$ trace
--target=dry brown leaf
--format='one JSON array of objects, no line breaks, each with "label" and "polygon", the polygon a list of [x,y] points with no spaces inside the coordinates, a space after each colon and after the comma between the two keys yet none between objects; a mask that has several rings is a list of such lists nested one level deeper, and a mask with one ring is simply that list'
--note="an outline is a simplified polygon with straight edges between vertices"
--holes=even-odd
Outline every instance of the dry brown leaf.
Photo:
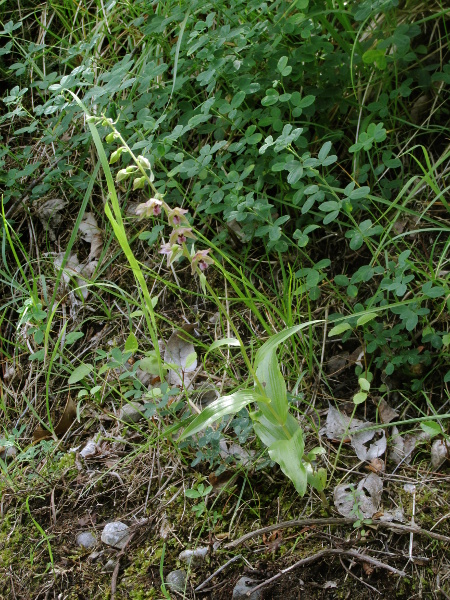
[{"label": "dry brown leaf", "polygon": [[[196,357],[188,366],[186,366],[188,358],[192,356],[195,351],[194,346],[189,337],[191,331],[187,328],[190,326],[185,326],[185,328],[174,332],[170,337],[166,346],[164,354],[164,362],[173,364],[180,368],[176,370],[170,369],[168,373],[167,380],[171,385],[179,386],[184,385],[187,389],[191,382],[193,373],[197,366],[197,361]],[[196,325],[192,325],[192,334]]]},{"label": "dry brown leaf", "polygon": [[374,571],[374,567],[368,563],[364,562],[363,561],[362,566],[363,570],[366,576],[371,576]]},{"label": "dry brown leaf", "polygon": [[334,440],[345,441],[344,436],[349,436],[351,444],[360,460],[370,461],[383,455],[386,450],[386,438],[384,430],[380,429],[365,431],[358,431],[374,424],[357,419],[351,418],[341,413],[331,405],[328,412],[325,430],[327,437]]},{"label": "dry brown leaf", "polygon": [[276,530],[272,532],[271,531],[270,535],[263,534],[263,542],[270,551],[275,552],[279,549],[283,541],[283,538],[281,530]]},{"label": "dry brown leaf", "polygon": [[48,232],[49,236],[52,241],[56,241],[56,236],[53,227],[59,226],[62,220],[62,216],[58,213],[63,210],[68,203],[68,201],[60,198],[54,198],[46,201],[37,208],[36,213],[38,216],[45,231]]},{"label": "dry brown leaf", "polygon": [[381,429],[375,430],[356,432],[351,435],[351,444],[355,451],[358,458],[365,461],[370,461],[381,456],[385,453],[387,445],[385,431]]},{"label": "dry brown leaf", "polygon": [[392,429],[391,442],[391,446],[388,458],[398,465],[402,462],[408,464],[411,462],[414,450],[419,443],[424,440],[429,439],[429,435],[422,431],[412,434],[401,435],[395,425]]},{"label": "dry brown leaf", "polygon": [[358,419],[352,419],[340,412],[332,406],[330,406],[328,411],[325,429],[324,431],[329,439],[341,440],[344,435],[348,436],[357,429],[370,424]]},{"label": "dry brown leaf", "polygon": [[82,239],[91,245],[88,261],[96,259],[100,256],[103,244],[102,233],[97,224],[97,222],[93,213],[87,212],[84,215],[79,227],[80,234]]},{"label": "dry brown leaf", "polygon": [[385,400],[381,399],[378,405],[378,410],[380,418],[382,423],[388,423],[399,416],[399,413],[392,408]]},{"label": "dry brown leaf", "polygon": [[[77,417],[77,406],[69,395],[63,413],[58,423],[54,429],[54,433],[59,437],[63,436],[68,430]],[[50,431],[40,426],[38,426],[33,434],[33,442],[38,442],[44,439],[48,439],[52,437],[52,435]]]},{"label": "dry brown leaf", "polygon": [[371,518],[379,509],[383,487],[383,483],[379,476],[371,472],[358,483],[356,490],[352,490],[351,484],[341,484],[335,487],[334,492],[334,503],[336,508],[340,514],[346,517],[359,517],[360,514],[365,518]]},{"label": "dry brown leaf", "polygon": [[230,470],[229,470],[222,473],[218,476],[215,475],[215,473],[211,473],[208,477],[209,483],[213,486],[214,490],[220,489],[226,486],[233,479],[237,477],[236,473]]},{"label": "dry brown leaf", "polygon": [[433,442],[431,450],[431,464],[434,469],[438,469],[446,460],[449,456],[449,448],[445,440],[439,439]]},{"label": "dry brown leaf", "polygon": [[386,467],[385,463],[382,459],[378,458],[373,458],[370,463],[366,468],[371,471],[375,473],[380,473],[384,472]]}]

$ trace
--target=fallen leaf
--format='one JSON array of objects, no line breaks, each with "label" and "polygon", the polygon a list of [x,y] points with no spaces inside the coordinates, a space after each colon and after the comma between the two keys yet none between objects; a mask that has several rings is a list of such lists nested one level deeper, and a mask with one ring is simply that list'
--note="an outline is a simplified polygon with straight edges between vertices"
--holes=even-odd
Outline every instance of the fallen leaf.
[{"label": "fallen leaf", "polygon": [[221,439],[219,443],[220,449],[220,456],[225,459],[231,456],[235,458],[236,462],[238,462],[244,466],[246,466],[250,464],[252,460],[252,454],[245,450],[240,445],[233,442],[228,444],[225,439]]},{"label": "fallen leaf", "polygon": [[431,464],[434,470],[439,468],[445,461],[449,456],[449,449],[447,444],[445,440],[439,439],[433,442],[431,449]]},{"label": "fallen leaf", "polygon": [[326,434],[329,439],[342,441],[345,436],[349,436],[350,442],[360,460],[370,461],[383,455],[386,450],[386,438],[384,430],[380,429],[365,431],[358,431],[374,424],[350,417],[340,413],[335,407],[330,406],[327,417],[325,429]]},{"label": "fallen leaf", "polygon": [[[65,434],[75,420],[77,415],[77,409],[76,405],[70,396],[69,396],[62,415],[58,423],[54,429],[54,433],[59,437]],[[51,433],[48,429],[38,426],[33,434],[33,440],[35,443],[44,439],[48,439],[52,437]]]},{"label": "fallen leaf", "polygon": [[384,472],[386,467],[385,463],[382,459],[378,458],[374,458],[374,460],[373,458],[368,466],[367,464],[367,469],[375,473],[379,473]]},{"label": "fallen leaf", "polygon": [[385,453],[387,444],[384,430],[380,429],[378,430],[374,430],[358,432],[358,431],[351,435],[351,444],[355,451],[358,458],[365,461],[370,461],[381,456]]},{"label": "fallen leaf", "polygon": [[344,435],[351,435],[351,433],[362,427],[370,424],[358,419],[352,419],[343,414],[332,406],[330,406],[328,412],[325,429],[325,433],[329,439],[341,440]]},{"label": "fallen leaf", "polygon": [[337,510],[340,514],[346,517],[353,517],[357,518],[361,515],[365,518],[371,518],[379,509],[383,487],[383,483],[379,476],[373,473],[371,473],[359,481],[356,491],[351,484],[341,484],[335,487],[334,492],[334,503]]},{"label": "fallen leaf", "polygon": [[344,353],[332,356],[325,365],[325,369],[328,375],[335,375],[346,367],[348,362],[349,354],[348,352],[344,352]]},{"label": "fallen leaf", "polygon": [[197,366],[197,360],[193,343],[189,339],[189,331],[182,329],[173,333],[170,337],[167,343],[164,354],[164,362],[178,367],[176,370],[172,368],[168,371],[167,380],[171,385],[189,387],[192,379],[192,374],[195,370]]},{"label": "fallen leaf", "polygon": [[208,477],[209,483],[213,486],[214,490],[222,489],[224,487],[233,479],[237,478],[237,474],[231,470],[227,470],[218,476],[215,475],[215,473],[211,473]]},{"label": "fallen leaf", "polygon": [[403,522],[405,521],[403,509],[400,506],[391,511],[381,511],[379,518],[377,515],[376,519],[385,522],[393,522],[391,521]]},{"label": "fallen leaf", "polygon": [[84,215],[79,227],[80,235],[83,240],[91,244],[91,247],[88,261],[96,259],[100,256],[103,245],[102,233],[97,224],[94,214],[90,212],[84,213]]},{"label": "fallen leaf", "polygon": [[378,410],[380,418],[382,423],[388,423],[399,416],[399,413],[392,408],[384,399],[381,399],[378,405]]},{"label": "fallen leaf", "polygon": [[401,435],[395,425],[392,429],[391,440],[391,445],[389,453],[389,459],[398,465],[402,462],[409,464],[412,459],[413,453],[417,445],[422,441],[429,439],[429,435],[423,431],[419,432],[416,434],[411,434]]},{"label": "fallen leaf", "polygon": [[278,530],[274,530],[270,535],[263,534],[263,542],[270,551],[275,552],[279,549],[283,541],[282,531]]},{"label": "fallen leaf", "polygon": [[62,215],[58,214],[65,208],[69,201],[58,198],[54,198],[46,201],[37,208],[36,213],[39,218],[44,229],[48,233],[51,240],[55,242],[56,236],[53,227],[59,226],[62,220]]}]

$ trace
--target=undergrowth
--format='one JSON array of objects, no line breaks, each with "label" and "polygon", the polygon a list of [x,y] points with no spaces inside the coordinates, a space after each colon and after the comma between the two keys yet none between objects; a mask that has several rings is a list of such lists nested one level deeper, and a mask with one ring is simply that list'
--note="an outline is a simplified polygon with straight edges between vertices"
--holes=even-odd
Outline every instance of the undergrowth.
[{"label": "undergrowth", "polygon": [[[48,2],[39,4],[3,2],[0,9],[2,105],[0,143],[2,210],[0,284],[0,510],[14,547],[17,531],[30,531],[41,540],[38,564],[30,553],[28,574],[53,572],[64,553],[55,537],[56,514],[76,514],[83,524],[89,512],[92,527],[115,516],[155,514],[153,525],[180,520],[180,535],[168,541],[166,559],[173,567],[180,543],[226,531],[230,538],[266,522],[331,511],[333,488],[363,468],[342,435],[337,441],[324,435],[329,405],[386,433],[388,449],[416,435],[417,449],[392,468],[390,499],[400,497],[398,472],[432,490],[431,442],[439,440],[448,460],[449,311],[449,203],[448,86],[450,79],[448,40],[449,11],[444,4],[394,0],[265,2],[235,0],[227,5],[210,2]],[[307,480],[291,474],[283,453],[269,450],[276,439],[261,433],[263,420],[274,430],[264,403],[276,387],[282,429],[289,415],[296,456],[329,478],[293,501],[285,473],[303,494]],[[153,597],[159,597],[161,544],[151,560],[141,560]],[[258,371],[258,356],[284,330],[294,332]],[[383,401],[395,409],[396,430],[382,418]],[[127,420],[125,407],[138,402],[141,420]],[[78,454],[89,439],[96,452],[84,462]],[[276,509],[264,488],[268,481],[279,498]],[[20,579],[8,577],[2,594],[9,594]],[[444,516],[444,506],[436,499],[435,522]],[[169,518],[162,507],[174,501],[176,508]],[[213,393],[210,414],[202,396]],[[225,411],[216,396],[230,398]],[[173,501],[181,484],[188,491]],[[65,589],[62,576],[53,589]],[[173,343],[180,358],[166,350]],[[83,584],[96,578],[90,570]],[[8,562],[0,552],[0,569]],[[49,522],[42,517],[50,504]]]}]

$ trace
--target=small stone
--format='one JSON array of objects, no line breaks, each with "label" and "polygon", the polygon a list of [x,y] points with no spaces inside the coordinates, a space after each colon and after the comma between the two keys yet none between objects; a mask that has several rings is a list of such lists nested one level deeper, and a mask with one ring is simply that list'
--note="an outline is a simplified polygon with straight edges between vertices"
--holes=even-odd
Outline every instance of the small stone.
[{"label": "small stone", "polygon": [[91,547],[95,546],[97,540],[94,534],[88,531],[86,532],[82,532],[78,534],[76,539],[77,545],[81,546],[87,549],[91,548]]},{"label": "small stone", "polygon": [[236,584],[233,590],[232,596],[233,600],[260,600],[262,592],[262,590],[258,590],[251,594],[253,588],[258,584],[258,582],[248,577],[241,577]]},{"label": "small stone", "polygon": [[188,565],[193,564],[198,564],[204,560],[208,552],[208,547],[199,547],[193,550],[185,550],[181,552],[178,559]]},{"label": "small stone", "polygon": [[138,402],[132,402],[125,405],[121,410],[119,416],[121,420],[128,424],[132,423],[136,423],[143,418],[142,413],[144,409],[143,405]]},{"label": "small stone", "polygon": [[165,582],[170,589],[176,592],[183,593],[185,589],[187,576],[184,570],[178,569],[180,570],[175,570],[170,572],[167,576]]},{"label": "small stone", "polygon": [[117,561],[112,559],[109,559],[104,566],[102,570],[102,571],[106,573],[110,573],[113,572],[117,563]]},{"label": "small stone", "polygon": [[119,521],[117,522],[108,523],[104,528],[101,537],[102,542],[108,545],[116,548],[123,549],[126,545],[130,537],[129,528],[130,527]]}]

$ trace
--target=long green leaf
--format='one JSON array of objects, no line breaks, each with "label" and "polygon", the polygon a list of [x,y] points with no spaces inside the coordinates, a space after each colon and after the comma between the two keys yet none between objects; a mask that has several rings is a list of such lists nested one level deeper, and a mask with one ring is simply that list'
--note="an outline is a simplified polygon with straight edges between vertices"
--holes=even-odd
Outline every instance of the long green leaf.
[{"label": "long green leaf", "polygon": [[273,415],[278,423],[284,425],[286,421],[288,412],[288,403],[286,389],[286,384],[280,370],[277,359],[276,349],[266,354],[256,370],[256,375],[260,384],[263,386],[265,393],[271,401],[271,409],[275,414]]},{"label": "long green leaf", "polygon": [[267,403],[269,400],[252,389],[247,391],[239,391],[229,395],[220,397],[201,412],[184,431],[180,437],[179,441],[193,435],[202,429],[207,427],[225,415],[234,414],[238,412],[243,408],[252,402],[261,403]]},{"label": "long green leaf", "polygon": [[271,459],[278,464],[283,472],[293,483],[298,493],[302,496],[305,494],[307,486],[307,473],[306,468],[302,460],[304,449],[303,435],[300,427],[292,438],[288,440],[277,441],[270,446],[268,451]]},{"label": "long green leaf", "polygon": [[325,322],[323,320],[314,320],[288,328],[270,337],[257,352],[255,357],[254,366],[256,369],[262,361],[264,361],[265,357],[276,349],[280,343],[284,342],[287,339],[294,334],[312,325]]}]

